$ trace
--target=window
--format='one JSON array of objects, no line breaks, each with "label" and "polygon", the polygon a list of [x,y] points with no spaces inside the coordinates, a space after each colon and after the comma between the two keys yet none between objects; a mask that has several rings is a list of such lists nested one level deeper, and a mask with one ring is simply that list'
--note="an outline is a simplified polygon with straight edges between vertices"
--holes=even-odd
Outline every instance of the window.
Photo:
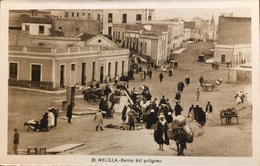
[{"label": "window", "polygon": [[95,72],[96,68],[95,70],[96,64],[96,62],[93,62],[92,65],[92,81],[96,80],[95,79]]},{"label": "window", "polygon": [[136,21],[141,21],[141,14],[137,14],[136,17]]},{"label": "window", "polygon": [[100,20],[100,14],[97,14],[97,20]]},{"label": "window", "polygon": [[39,33],[44,34],[44,26],[39,26]]},{"label": "window", "polygon": [[127,23],[127,14],[123,14],[122,17],[122,23]]},{"label": "window", "polygon": [[115,62],[115,76],[119,75],[117,74],[118,62]]},{"label": "window", "polygon": [[62,27],[59,27],[59,30],[62,31]]},{"label": "window", "polygon": [[30,70],[32,70],[31,81],[38,82],[40,82],[41,78],[41,65],[32,65],[32,69]]},{"label": "window", "polygon": [[108,27],[108,35],[110,35],[111,37],[112,33],[112,27]]},{"label": "window", "polygon": [[144,54],[146,54],[147,48],[147,43],[145,43],[144,52]]},{"label": "window", "polygon": [[72,17],[74,17],[74,12],[72,12]]},{"label": "window", "polygon": [[121,40],[120,39],[120,32],[118,32],[117,37],[117,39]]},{"label": "window", "polygon": [[82,13],[82,16],[85,16],[85,13]]},{"label": "window", "polygon": [[122,71],[121,75],[123,76],[124,75],[124,71],[125,61],[122,61]]},{"label": "window", "polygon": [[124,40],[124,32],[122,32],[122,40]]},{"label": "window", "polygon": [[79,17],[79,13],[77,13],[77,17]]},{"label": "window", "polygon": [[68,12],[65,12],[65,18],[68,18]]},{"label": "window", "polygon": [[112,23],[113,21],[113,14],[112,13],[108,13],[108,23]]},{"label": "window", "polygon": [[75,71],[75,64],[71,64],[71,71]]},{"label": "window", "polygon": [[88,13],[88,17],[89,19],[91,15],[89,14],[91,13]]},{"label": "window", "polygon": [[30,26],[29,25],[25,25],[25,30],[28,31],[30,30]]},{"label": "window", "polygon": [[16,63],[10,63],[9,68],[9,78],[12,79],[17,79],[18,64]]},{"label": "window", "polygon": [[108,65],[108,75],[111,76],[111,62],[109,62]]}]

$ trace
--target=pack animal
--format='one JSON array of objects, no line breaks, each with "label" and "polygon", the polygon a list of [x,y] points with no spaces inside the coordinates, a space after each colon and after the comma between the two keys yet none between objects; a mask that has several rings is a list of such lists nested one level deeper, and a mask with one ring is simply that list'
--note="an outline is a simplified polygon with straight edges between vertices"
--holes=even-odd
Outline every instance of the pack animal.
[{"label": "pack animal", "polygon": [[177,155],[180,156],[184,156],[184,149],[186,149],[186,135],[184,130],[182,129],[176,128],[174,129],[173,130],[173,139],[176,143],[177,149]]}]

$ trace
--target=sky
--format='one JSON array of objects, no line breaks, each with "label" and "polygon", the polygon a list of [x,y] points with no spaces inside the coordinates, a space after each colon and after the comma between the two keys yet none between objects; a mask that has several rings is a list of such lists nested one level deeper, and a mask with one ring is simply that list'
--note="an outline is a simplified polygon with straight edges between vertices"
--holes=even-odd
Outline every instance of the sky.
[{"label": "sky", "polygon": [[195,17],[199,17],[206,20],[211,20],[211,19],[214,14],[214,19],[216,24],[218,21],[218,17],[219,17],[221,13],[233,13],[233,16],[236,17],[251,17],[251,9],[249,8],[227,8],[219,9],[221,8],[216,9],[212,8],[211,9],[207,8],[208,9],[195,8],[197,9],[194,8],[190,9],[156,9],[155,18],[156,20],[165,19],[176,18],[180,18],[186,21],[190,21]]}]

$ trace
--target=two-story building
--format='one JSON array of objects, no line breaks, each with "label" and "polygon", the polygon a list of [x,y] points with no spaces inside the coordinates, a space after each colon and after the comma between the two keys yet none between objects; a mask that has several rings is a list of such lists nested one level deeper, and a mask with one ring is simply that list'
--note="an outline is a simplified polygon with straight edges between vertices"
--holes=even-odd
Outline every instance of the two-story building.
[{"label": "two-story building", "polygon": [[[108,35],[111,38],[109,39],[113,39],[116,37],[113,35],[118,35],[120,34],[113,34],[113,24],[140,24],[144,22],[145,21],[152,21],[155,17],[155,10],[153,9],[104,9],[103,12],[103,33],[104,35]],[[119,35],[121,36],[125,36],[122,34]]]},{"label": "two-story building", "polygon": [[232,17],[221,16],[219,17],[218,32],[218,42],[215,46],[214,57],[214,61],[222,63],[231,63],[232,66],[235,66],[246,63],[246,62],[251,61],[251,18],[245,17]]}]

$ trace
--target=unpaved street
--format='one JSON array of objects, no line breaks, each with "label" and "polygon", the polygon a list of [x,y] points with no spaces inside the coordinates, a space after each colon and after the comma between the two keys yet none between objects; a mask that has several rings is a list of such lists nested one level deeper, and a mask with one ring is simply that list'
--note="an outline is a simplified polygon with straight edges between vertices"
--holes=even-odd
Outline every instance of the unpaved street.
[{"label": "unpaved street", "polygon": [[[152,79],[147,79],[142,82],[137,74],[135,81],[129,82],[130,90],[134,87],[138,87],[143,84],[148,85],[153,96],[159,99],[164,95],[169,98],[172,106],[175,106],[173,101],[177,88],[177,83],[184,80],[186,75],[189,75],[191,79],[191,84],[185,88],[182,94],[182,105],[184,109],[182,115],[187,116],[189,108],[191,104],[197,104],[205,108],[207,102],[211,101],[214,110],[211,116],[211,120],[207,121],[203,128],[199,128],[197,122],[191,122],[187,118],[187,124],[191,127],[195,134],[194,142],[189,144],[184,152],[186,156],[195,157],[201,156],[228,157],[252,157],[252,121],[251,84],[243,83],[227,83],[227,76],[228,68],[222,64],[219,70],[213,70],[210,64],[201,63],[197,62],[197,54],[195,54],[197,49],[201,50],[212,47],[210,44],[200,43],[197,44],[193,43],[181,54],[177,58],[179,62],[179,66],[174,72],[174,76],[170,77],[164,72],[164,81],[160,84],[158,76],[161,70],[154,70]],[[21,142],[18,149],[26,149],[27,146],[34,145],[43,145],[52,148],[63,144],[74,143],[84,143],[84,145],[57,155],[116,155],[169,156],[177,156],[176,147],[174,143],[170,146],[165,146],[165,151],[158,151],[158,146],[153,139],[152,130],[148,130],[144,128],[140,130],[130,131],[104,128],[106,130],[96,132],[93,120],[95,115],[82,115],[78,118],[72,119],[72,124],[67,123],[67,120],[61,119],[58,120],[58,127],[47,132],[27,132],[22,123],[31,119],[40,119],[49,106],[51,101],[62,99],[66,99],[65,94],[48,94],[36,92],[23,91],[9,88],[8,136],[8,154],[12,154],[12,146],[13,128],[17,127],[20,132]],[[202,75],[207,79],[223,78],[223,84],[220,91],[214,92],[208,91],[204,91],[200,88],[201,93],[200,100],[196,101],[195,91],[199,86],[198,78]],[[234,118],[231,125],[221,125],[220,116],[220,109],[234,107],[237,109],[239,117],[239,124],[237,125]],[[73,111],[80,111],[90,107],[97,108],[99,105],[90,105],[84,101],[83,97],[76,97],[76,106]],[[234,97],[235,93],[240,89],[249,94],[244,104],[236,105]],[[116,113],[113,119],[104,119],[104,125],[111,124],[122,125],[121,113]],[[65,116],[66,112],[62,112],[59,116]],[[81,94],[81,90],[77,90],[77,95]]]}]

